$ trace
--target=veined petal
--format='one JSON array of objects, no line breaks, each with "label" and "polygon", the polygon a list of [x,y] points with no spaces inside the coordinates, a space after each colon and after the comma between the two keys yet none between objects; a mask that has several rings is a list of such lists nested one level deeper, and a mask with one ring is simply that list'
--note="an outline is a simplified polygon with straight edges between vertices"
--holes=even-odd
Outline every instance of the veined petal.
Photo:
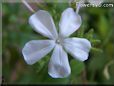
[{"label": "veined petal", "polygon": [[49,53],[54,47],[55,46],[55,42],[52,40],[31,40],[33,41],[28,41],[30,42],[26,43],[22,51],[25,61],[29,64],[33,64]]},{"label": "veined petal", "polygon": [[74,11],[72,8],[67,8],[62,14],[62,16],[59,24],[60,30],[60,34],[65,37],[67,37],[77,30],[80,26],[82,22],[81,19],[81,17],[75,12]]},{"label": "veined petal", "polygon": [[79,61],[84,61],[88,59],[88,54],[90,50],[91,46],[91,44],[87,39],[81,38],[67,38],[64,40],[64,44],[63,44],[66,51],[70,54],[76,59],[81,60]]},{"label": "veined petal", "polygon": [[61,45],[56,44],[56,48],[55,46],[52,56],[50,60],[48,70],[49,68],[48,72],[51,77],[56,78],[62,78],[66,77],[70,74],[71,70],[69,64],[67,53],[64,51]]},{"label": "veined petal", "polygon": [[35,30],[36,31],[41,34],[47,37],[52,39],[56,39],[58,36],[55,26],[54,22],[51,16],[48,12],[43,10],[40,10],[38,11],[34,14],[31,16],[30,15],[29,22],[30,24]]}]

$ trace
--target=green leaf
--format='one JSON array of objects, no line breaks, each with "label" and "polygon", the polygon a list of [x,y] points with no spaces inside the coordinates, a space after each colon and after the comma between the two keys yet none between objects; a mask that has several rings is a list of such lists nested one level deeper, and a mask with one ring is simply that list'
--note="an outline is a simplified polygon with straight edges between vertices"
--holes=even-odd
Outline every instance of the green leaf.
[{"label": "green leaf", "polygon": [[86,38],[90,40],[94,39],[93,38],[94,33],[94,29],[90,29],[85,35]]},{"label": "green leaf", "polygon": [[103,50],[101,49],[92,47],[91,50],[91,52],[94,52],[92,53],[96,52],[103,53]]},{"label": "green leaf", "polygon": [[80,38],[84,36],[84,28],[80,28],[77,32],[77,37],[81,37]]},{"label": "green leaf", "polygon": [[100,35],[102,39],[104,39],[108,36],[107,35],[110,31],[109,23],[105,16],[103,15],[101,15],[97,26],[98,26],[98,30],[97,28],[99,35]]},{"label": "green leaf", "polygon": [[91,43],[95,45],[99,44],[100,42],[101,44],[101,40],[97,39],[93,39],[92,41],[91,39]]},{"label": "green leaf", "polygon": [[72,60],[70,61],[71,71],[72,71],[71,76],[79,75],[84,69],[84,63],[76,60]]},{"label": "green leaf", "polygon": [[77,84],[82,83],[82,80],[83,74],[82,74],[84,71],[85,66],[84,63],[76,60],[71,60],[70,62],[71,70],[70,83],[73,84]]}]

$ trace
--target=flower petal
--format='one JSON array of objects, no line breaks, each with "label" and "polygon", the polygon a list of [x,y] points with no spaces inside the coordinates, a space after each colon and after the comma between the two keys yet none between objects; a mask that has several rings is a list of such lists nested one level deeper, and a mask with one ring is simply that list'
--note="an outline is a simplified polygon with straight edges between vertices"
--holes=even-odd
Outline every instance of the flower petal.
[{"label": "flower petal", "polygon": [[55,44],[56,43],[52,40],[33,40],[31,41],[26,44],[25,45],[22,51],[25,61],[29,64],[33,64],[39,60],[47,54],[54,48]]},{"label": "flower petal", "polygon": [[71,70],[69,64],[67,53],[63,50],[62,46],[57,44],[54,50],[51,58],[49,64],[49,68],[48,72],[51,77],[56,78],[62,78],[66,77],[70,74]]},{"label": "flower petal", "polygon": [[38,11],[34,14],[31,16],[30,15],[29,21],[30,25],[38,32],[43,35],[52,39],[56,39],[58,36],[55,26],[55,25],[51,16],[48,12],[43,10],[40,10]]},{"label": "flower petal", "polygon": [[62,14],[62,16],[59,24],[60,30],[60,34],[65,37],[67,37],[77,30],[80,26],[82,22],[81,19],[81,17],[75,12],[74,11],[72,8],[67,8]]},{"label": "flower petal", "polygon": [[90,50],[91,46],[91,44],[87,39],[81,38],[67,38],[64,40],[64,44],[63,44],[67,52],[68,52],[76,59],[81,60],[79,61],[84,61],[88,59],[88,54]]}]

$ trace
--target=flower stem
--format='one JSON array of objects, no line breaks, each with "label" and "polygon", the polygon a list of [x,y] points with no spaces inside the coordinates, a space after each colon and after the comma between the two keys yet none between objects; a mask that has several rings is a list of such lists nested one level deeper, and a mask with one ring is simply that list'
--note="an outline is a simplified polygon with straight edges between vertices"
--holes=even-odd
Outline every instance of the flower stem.
[{"label": "flower stem", "polygon": [[76,13],[79,13],[80,7],[81,9],[81,4],[84,4],[85,0],[81,0],[78,2],[76,2]]},{"label": "flower stem", "polygon": [[36,11],[30,6],[26,0],[22,0],[23,4],[33,13]]},{"label": "flower stem", "polygon": [[[78,6],[75,7],[78,7],[76,9],[76,13],[78,13],[80,8],[80,4],[78,2]],[[75,4],[77,5],[77,3]]]}]

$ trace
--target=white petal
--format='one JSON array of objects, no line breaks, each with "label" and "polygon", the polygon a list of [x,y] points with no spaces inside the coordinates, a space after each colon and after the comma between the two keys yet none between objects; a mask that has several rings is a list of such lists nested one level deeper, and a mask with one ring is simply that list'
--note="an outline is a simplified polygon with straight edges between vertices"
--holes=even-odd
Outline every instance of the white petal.
[{"label": "white petal", "polygon": [[88,54],[90,50],[91,46],[91,44],[87,39],[81,38],[68,38],[64,40],[64,44],[63,44],[67,52],[68,52],[76,59],[81,60],[79,61],[84,61],[88,59]]},{"label": "white petal", "polygon": [[62,46],[57,44],[54,50],[51,58],[49,64],[49,68],[48,72],[51,77],[56,78],[62,78],[66,77],[70,74],[71,70],[69,64],[67,53],[63,50]]},{"label": "white petal", "polygon": [[25,61],[29,64],[33,64],[39,60],[47,54],[54,48],[55,44],[56,43],[52,40],[33,40],[31,41],[27,43],[26,43],[22,51]]},{"label": "white petal", "polygon": [[82,22],[81,19],[81,17],[75,12],[74,11],[72,8],[67,8],[62,14],[62,16],[59,24],[60,30],[60,34],[65,37],[67,37],[77,30],[80,26]]},{"label": "white petal", "polygon": [[56,39],[58,35],[56,30],[55,25],[51,16],[48,12],[43,10],[40,10],[38,11],[34,14],[31,16],[30,15],[29,21],[30,25],[38,32],[43,35],[52,39]]}]

